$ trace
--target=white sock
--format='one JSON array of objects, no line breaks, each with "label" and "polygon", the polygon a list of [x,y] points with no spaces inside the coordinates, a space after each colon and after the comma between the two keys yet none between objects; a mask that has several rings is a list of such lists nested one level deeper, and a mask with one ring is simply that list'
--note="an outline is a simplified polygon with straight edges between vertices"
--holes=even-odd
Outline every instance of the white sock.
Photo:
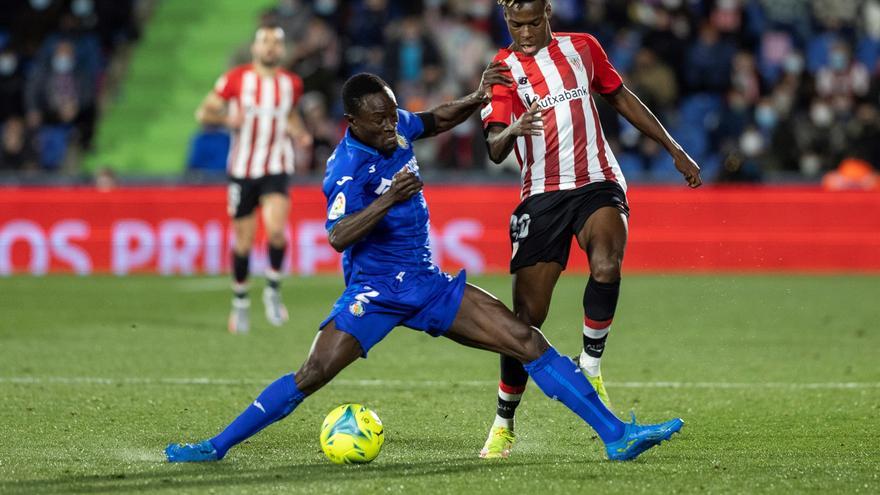
[{"label": "white sock", "polygon": [[601,357],[594,357],[587,355],[585,351],[582,351],[579,358],[579,366],[588,376],[593,377],[597,376],[601,374],[600,366],[601,362]]},{"label": "white sock", "polygon": [[[585,350],[582,350],[579,359],[579,365],[585,372],[588,376],[593,377],[600,375],[601,373],[600,369],[601,357],[593,357],[587,354]],[[591,328],[585,323],[583,327],[583,333],[586,338],[594,341],[607,338],[607,336],[610,331],[610,324],[604,328],[599,329]]]},{"label": "white sock", "polygon": [[509,419],[500,417],[496,413],[496,416],[492,428],[500,427],[504,427],[512,431],[514,428],[514,418]]},{"label": "white sock", "polygon": [[[522,393],[517,394],[505,392],[499,384],[498,394],[498,398],[503,401],[509,402],[513,402],[517,404],[521,401]],[[505,427],[512,431],[514,427],[514,418],[512,417],[508,419],[497,414],[493,424],[493,428],[501,426]]]}]

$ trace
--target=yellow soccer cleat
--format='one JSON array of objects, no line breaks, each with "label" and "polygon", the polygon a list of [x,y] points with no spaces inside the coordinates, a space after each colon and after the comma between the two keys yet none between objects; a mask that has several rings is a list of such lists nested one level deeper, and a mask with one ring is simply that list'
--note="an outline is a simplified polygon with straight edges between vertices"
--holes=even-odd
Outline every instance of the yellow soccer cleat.
[{"label": "yellow soccer cleat", "polygon": [[600,399],[607,408],[611,409],[611,405],[610,400],[603,381],[601,374],[594,376],[590,376],[585,373],[586,377],[598,394]]},{"label": "yellow soccer cleat", "polygon": [[491,429],[488,438],[483,448],[479,453],[479,457],[485,459],[508,458],[514,442],[515,442],[515,435],[513,431],[503,426],[496,426]]}]

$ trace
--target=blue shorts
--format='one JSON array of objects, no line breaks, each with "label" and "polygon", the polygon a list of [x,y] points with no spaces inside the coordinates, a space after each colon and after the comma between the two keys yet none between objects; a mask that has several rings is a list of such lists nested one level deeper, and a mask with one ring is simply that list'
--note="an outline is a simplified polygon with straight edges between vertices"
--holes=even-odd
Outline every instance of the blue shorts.
[{"label": "blue shorts", "polygon": [[456,277],[438,271],[406,272],[396,276],[368,278],[349,285],[334,305],[330,314],[320,325],[321,330],[331,321],[335,321],[336,328],[355,337],[361,345],[365,358],[370,349],[388,335],[393,328],[400,325],[424,332],[435,337],[445,334],[452,324],[458,312],[463,296],[466,283],[466,274],[463,269]]}]

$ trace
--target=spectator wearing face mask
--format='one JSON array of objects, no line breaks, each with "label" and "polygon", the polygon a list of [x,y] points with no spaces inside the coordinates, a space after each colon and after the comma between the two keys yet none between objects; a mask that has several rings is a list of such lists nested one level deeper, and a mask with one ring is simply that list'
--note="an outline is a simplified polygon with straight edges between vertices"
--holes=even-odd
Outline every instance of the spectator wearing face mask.
[{"label": "spectator wearing face mask", "polygon": [[33,129],[39,128],[41,163],[48,168],[59,167],[65,155],[68,143],[76,126],[90,126],[93,122],[88,121],[89,113],[82,110],[94,108],[96,88],[92,74],[78,65],[74,45],[69,41],[63,40],[56,43],[50,60],[34,67],[28,77],[25,92],[25,101],[28,125]]},{"label": "spectator wearing face mask", "polygon": [[850,111],[853,107],[856,99],[866,96],[870,88],[870,73],[863,64],[853,59],[849,45],[842,41],[837,41],[832,45],[832,49],[829,55],[828,65],[819,70],[816,80],[816,90],[819,95],[830,100],[833,108],[838,111]]}]

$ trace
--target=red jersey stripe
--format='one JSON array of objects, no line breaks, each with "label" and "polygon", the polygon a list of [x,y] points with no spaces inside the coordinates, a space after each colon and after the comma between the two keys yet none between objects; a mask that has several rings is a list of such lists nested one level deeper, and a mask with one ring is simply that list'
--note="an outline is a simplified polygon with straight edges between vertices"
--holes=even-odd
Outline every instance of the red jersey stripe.
[{"label": "red jersey stripe", "polygon": [[[569,102],[572,121],[572,128],[574,136],[574,148],[573,152],[575,185],[578,185],[579,180],[585,183],[589,181],[589,174],[587,164],[587,138],[585,117],[582,102],[572,98]],[[578,82],[570,63],[563,54],[558,44],[551,44],[549,50],[563,81],[566,90],[575,90],[578,86]]]},{"label": "red jersey stripe", "polygon": [[[543,182],[542,190],[533,192],[542,192],[558,189],[559,159],[559,140],[556,111],[553,107],[541,108],[545,145],[544,168],[541,178]],[[523,57],[520,61],[533,88],[535,98],[543,99],[550,95],[550,91],[544,73],[534,57]],[[548,177],[556,183],[546,183]],[[527,101],[527,106],[531,106],[532,101]]]}]

